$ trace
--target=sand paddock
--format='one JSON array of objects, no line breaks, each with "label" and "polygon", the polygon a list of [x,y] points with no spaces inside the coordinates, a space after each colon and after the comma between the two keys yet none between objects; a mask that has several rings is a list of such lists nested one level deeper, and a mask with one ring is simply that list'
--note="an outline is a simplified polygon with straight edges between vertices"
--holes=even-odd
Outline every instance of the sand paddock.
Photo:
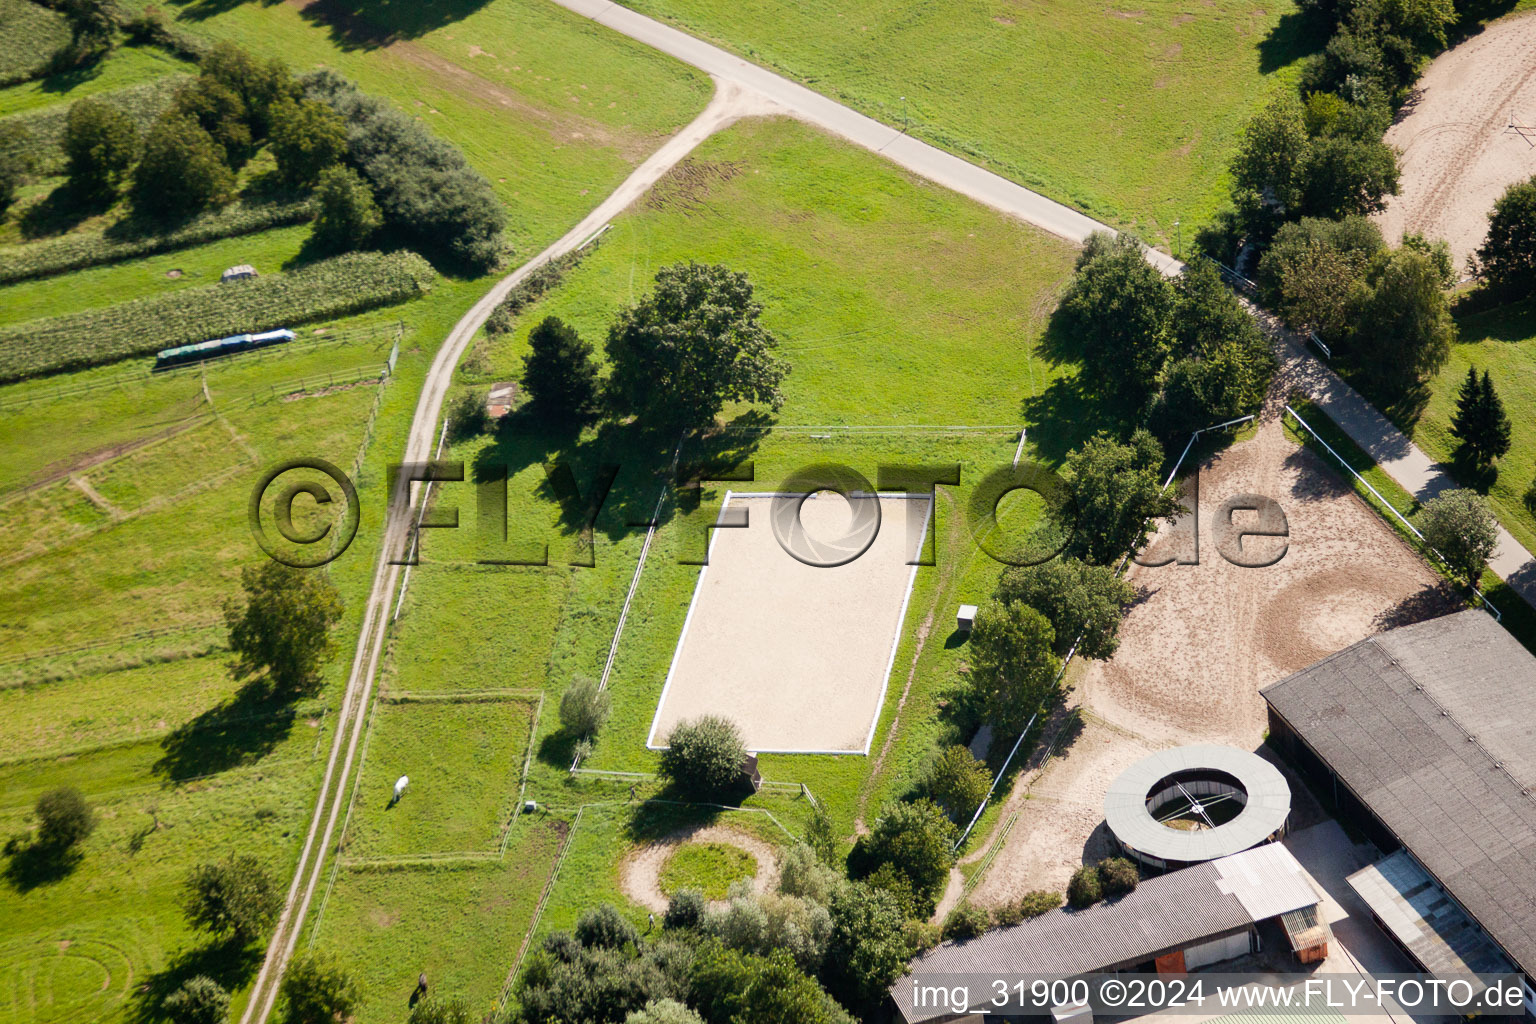
[{"label": "sand paddock", "polygon": [[[983,905],[998,905],[1035,888],[1063,889],[1074,868],[1110,853],[1101,804],[1109,785],[1121,770],[1150,751],[1193,742],[1223,743],[1251,751],[1260,747],[1267,721],[1259,689],[1378,630],[1452,610],[1431,570],[1327,466],[1286,437],[1272,410],[1255,437],[1223,452],[1202,466],[1200,564],[1132,568],[1129,577],[1141,594],[1122,624],[1120,649],[1112,660],[1080,669],[1075,696],[1087,713],[1088,726],[1063,755],[1049,763],[1023,800],[1024,786],[1009,801],[1019,816],[1005,846],[972,897]],[[1240,568],[1216,552],[1211,521],[1222,501],[1241,492],[1272,496],[1286,512],[1290,531],[1288,553],[1272,568]],[[1147,557],[1169,553],[1181,534],[1165,527],[1149,547]]]},{"label": "sand paddock", "polygon": [[[1385,141],[1402,150],[1400,192],[1377,219],[1390,243],[1407,231],[1449,241],[1458,273],[1486,237],[1490,209],[1508,185],[1536,175],[1536,35],[1536,13],[1494,23],[1432,62],[1419,82],[1400,118],[1387,132]],[[1511,117],[1534,132],[1526,138],[1509,130]]]},{"label": "sand paddock", "polygon": [[[926,496],[883,495],[879,498],[880,526],[869,549],[851,562],[830,569],[806,564],[785,552],[771,523],[772,496],[727,495],[725,509],[746,508],[749,526],[712,531],[708,564],[701,571],[647,743],[659,749],[675,723],[708,713],[736,721],[748,749],[761,752],[867,753],[882,702],[916,569],[910,562],[918,551],[931,504]],[[823,491],[802,504],[800,519],[811,538],[828,539],[843,535],[851,518],[848,501]]]}]

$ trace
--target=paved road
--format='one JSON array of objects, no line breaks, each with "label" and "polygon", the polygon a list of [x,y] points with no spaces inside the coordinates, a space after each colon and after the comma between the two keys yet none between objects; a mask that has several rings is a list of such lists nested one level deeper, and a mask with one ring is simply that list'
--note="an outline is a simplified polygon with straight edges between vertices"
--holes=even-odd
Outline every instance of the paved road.
[{"label": "paved road", "polygon": [[[284,907],[247,1006],[240,1019],[242,1024],[264,1024],[274,1007],[286,965],[292,955],[321,879],[331,845],[344,821],[359,744],[365,730],[366,712],[388,630],[390,607],[403,568],[390,560],[404,553],[410,536],[411,508],[404,488],[392,500],[364,618],[316,807]],[[432,458],[439,435],[439,420],[455,367],[467,346],[498,304],[535,269],[583,244],[709,136],[741,117],[777,112],[765,99],[730,82],[716,81],[716,94],[702,114],[669,140],[626,179],[614,193],[558,241],[492,287],[455,325],[431,364],[413,417],[402,462],[423,462]]]},{"label": "paved road", "polygon": [[[1069,240],[1081,242],[1094,232],[1113,230],[1089,217],[953,155],[922,142],[738,56],[608,0],[554,0],[562,6],[726,81],[759,93],[786,112],[873,151],[920,176]],[[1281,341],[1283,359],[1303,358],[1310,364],[1305,375],[1315,401],[1403,487],[1422,499],[1455,485],[1439,466],[1339,377],[1304,350],[1287,351]],[[1536,607],[1536,558],[1504,530],[1491,567],[1531,604]],[[1169,275],[1180,273],[1183,265],[1168,255],[1146,249],[1148,261]]]}]

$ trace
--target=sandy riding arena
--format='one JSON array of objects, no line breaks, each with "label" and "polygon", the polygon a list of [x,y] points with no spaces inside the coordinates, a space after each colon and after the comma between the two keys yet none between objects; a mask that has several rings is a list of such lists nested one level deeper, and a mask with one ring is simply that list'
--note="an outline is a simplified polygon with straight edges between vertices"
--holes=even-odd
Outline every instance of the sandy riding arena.
[{"label": "sandy riding arena", "polygon": [[[1153,750],[1195,742],[1213,742],[1253,750],[1261,746],[1266,719],[1260,688],[1377,631],[1451,610],[1433,573],[1338,477],[1287,437],[1272,407],[1255,437],[1223,452],[1201,467],[1199,565],[1134,566],[1128,577],[1142,592],[1121,626],[1121,647],[1113,659],[1078,670],[1076,694],[1088,722],[1082,734],[1036,778],[1025,801],[1021,785],[1010,802],[1019,819],[973,898],[984,905],[1003,903],[1035,888],[1063,889],[1074,868],[1112,852],[1102,818],[1105,790],[1124,767]],[[1215,550],[1214,519],[1223,500],[1244,493],[1268,496],[1280,503],[1289,523],[1288,549],[1279,562],[1267,568],[1243,568],[1229,563]],[[1188,534],[1175,527],[1160,531],[1142,560],[1190,550]],[[1282,541],[1256,537],[1245,542],[1258,552]]]},{"label": "sandy riding arena", "polygon": [[620,887],[626,896],[656,913],[665,913],[669,900],[660,888],[659,877],[666,860],[681,844],[690,842],[726,844],[739,848],[753,857],[757,866],[752,882],[753,892],[760,894],[770,891],[777,885],[779,870],[777,852],[770,844],[748,833],[721,826],[710,826],[681,830],[661,840],[643,845],[623,862],[620,869]]},{"label": "sandy riding arena", "polygon": [[[1401,150],[1401,192],[1377,220],[1390,243],[1407,231],[1445,240],[1450,243],[1458,273],[1485,238],[1491,207],[1507,186],[1536,173],[1536,13],[1496,23],[1434,61],[1423,75],[1400,120],[1386,133],[1386,141]],[[1511,129],[1511,119],[1528,130],[1524,133]]]},{"label": "sandy riding arena", "polygon": [[[766,496],[726,496],[725,511],[745,510],[749,525],[712,531],[708,564],[701,571],[647,743],[661,748],[675,723],[708,713],[735,721],[750,751],[868,753],[915,574],[914,559],[931,504],[926,497],[880,496],[849,501],[831,492],[818,492],[800,504],[797,526],[793,502]],[[791,556],[779,539],[827,564],[856,553],[862,541],[839,547],[836,540],[851,535],[873,540],[861,555],[833,568],[810,564]],[[803,545],[792,533],[803,528]]]}]

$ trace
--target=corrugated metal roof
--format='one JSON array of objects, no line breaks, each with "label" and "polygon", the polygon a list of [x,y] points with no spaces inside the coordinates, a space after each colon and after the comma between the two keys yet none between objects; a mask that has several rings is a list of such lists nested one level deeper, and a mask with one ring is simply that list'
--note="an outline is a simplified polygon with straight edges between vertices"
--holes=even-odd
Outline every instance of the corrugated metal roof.
[{"label": "corrugated metal roof", "polygon": [[[1061,908],[1013,926],[995,929],[973,939],[943,943],[912,961],[908,974],[1069,975],[1094,972],[1110,966],[1147,959],[1160,952],[1233,931],[1265,918],[1255,918],[1247,907],[1254,906],[1272,916],[1318,903],[1319,899],[1289,850],[1273,844],[1148,879],[1129,895],[1080,910]],[[922,1019],[911,1015],[911,984],[904,978],[891,987],[892,996],[909,1020]],[[1253,897],[1263,889],[1263,904]]]},{"label": "corrugated metal roof", "polygon": [[[1139,852],[1170,862],[1190,863],[1231,855],[1264,842],[1284,825],[1290,810],[1290,790],[1283,776],[1273,765],[1253,753],[1226,746],[1199,744],[1163,750],[1135,762],[1111,784],[1105,798],[1105,821],[1118,839]],[[1213,828],[1181,832],[1166,826],[1153,817],[1146,804],[1149,793],[1158,782],[1172,775],[1204,768],[1218,770],[1236,778],[1246,792],[1246,804],[1235,819]]]},{"label": "corrugated metal roof", "polygon": [[1487,614],[1474,609],[1395,630],[1361,642],[1262,691],[1268,701],[1451,894],[1525,970],[1536,971],[1536,800],[1530,793],[1536,785],[1536,660]]},{"label": "corrugated metal roof", "polygon": [[1345,879],[1389,931],[1432,973],[1443,976],[1471,973],[1512,973],[1512,966],[1458,906],[1444,892],[1403,849]]}]

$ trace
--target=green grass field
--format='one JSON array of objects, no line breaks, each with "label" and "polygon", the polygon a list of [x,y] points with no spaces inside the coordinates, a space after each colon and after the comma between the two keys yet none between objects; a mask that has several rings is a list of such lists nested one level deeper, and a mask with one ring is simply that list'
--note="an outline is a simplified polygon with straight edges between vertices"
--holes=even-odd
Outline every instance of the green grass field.
[{"label": "green grass field", "polygon": [[724,898],[731,884],[739,880],[754,878],[757,868],[754,857],[735,846],[718,843],[684,843],[668,857],[661,870],[659,880],[662,891],[670,896],[684,890],[698,890],[707,898],[715,901]]},{"label": "green grass field", "polygon": [[954,0],[925,4],[752,1],[724,6],[705,0],[637,0],[632,6],[749,57],[888,124],[907,127],[913,134],[1171,250],[1177,243],[1174,221],[1182,221],[1183,242],[1226,199],[1225,169],[1240,127],[1274,90],[1285,87],[1305,49],[1292,3],[1257,5],[1239,0],[1168,0],[1112,6],[1076,0],[1035,5],[1012,0]]}]

